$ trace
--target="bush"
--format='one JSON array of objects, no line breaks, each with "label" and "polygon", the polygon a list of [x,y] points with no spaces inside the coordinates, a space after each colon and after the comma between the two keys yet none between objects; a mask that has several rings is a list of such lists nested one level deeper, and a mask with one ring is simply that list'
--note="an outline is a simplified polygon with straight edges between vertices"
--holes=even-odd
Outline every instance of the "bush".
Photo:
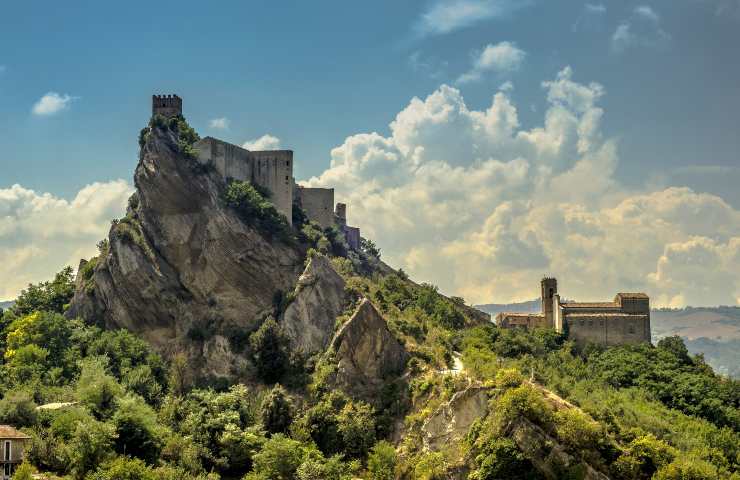
[{"label": "bush", "polygon": [[160,436],[156,413],[147,405],[137,398],[128,396],[121,399],[117,410],[112,418],[112,422],[116,429],[117,438],[115,442],[115,449],[118,453],[134,456],[151,464],[158,460],[163,441]]},{"label": "bush", "polygon": [[691,459],[683,458],[674,461],[658,471],[652,479],[657,480],[719,480],[719,476],[716,468],[712,465],[704,461],[697,459]]},{"label": "bush", "polygon": [[264,399],[261,405],[261,412],[260,412],[262,424],[265,430],[271,433],[286,433],[293,419],[294,410],[293,403],[281,385],[276,385]]},{"label": "bush", "polygon": [[513,441],[507,438],[495,438],[483,445],[478,455],[476,455],[475,462],[478,468],[469,476],[470,480],[477,480],[512,479],[512,480],[529,478],[533,468],[531,464],[525,457]]},{"label": "bush", "polygon": [[289,367],[288,340],[284,335],[281,328],[277,323],[274,318],[269,316],[262,324],[257,331],[252,334],[249,339],[252,354],[256,364],[258,373],[263,380],[268,383],[274,383],[280,380]]},{"label": "bush", "polygon": [[393,480],[395,477],[395,469],[397,461],[397,457],[395,449],[391,444],[385,441],[379,441],[372,449],[368,457],[367,466],[372,480]]},{"label": "bush", "polygon": [[148,467],[141,460],[124,457],[119,457],[109,463],[101,467],[94,473],[87,476],[87,480],[159,480],[160,478]]},{"label": "bush", "polygon": [[253,472],[244,479],[250,479],[291,480],[295,478],[296,471],[303,461],[306,452],[304,446],[299,442],[291,439],[281,434],[276,434],[266,442],[261,450],[253,457]]},{"label": "bush", "polygon": [[551,407],[547,405],[540,392],[528,385],[521,385],[521,386],[508,390],[501,395],[497,402],[497,407],[495,410],[502,420],[506,422],[513,420],[518,416],[522,416],[535,423],[541,425],[546,425],[552,422],[552,414]]},{"label": "bush", "polygon": [[505,389],[512,388],[520,386],[523,382],[524,378],[518,370],[514,368],[509,369],[504,369],[497,372],[495,378],[495,384],[497,388]]},{"label": "bush", "polygon": [[231,181],[227,187],[223,197],[226,204],[237,212],[243,221],[258,228],[269,235],[275,235],[284,240],[289,240],[291,230],[286,219],[265,196],[257,187],[248,182],[236,181]]},{"label": "bush", "polygon": [[344,446],[344,452],[351,458],[364,458],[369,450],[375,442],[375,425],[374,412],[372,407],[366,403],[358,401],[347,403],[337,417],[338,423],[338,429],[341,435]]},{"label": "bush", "polygon": [[8,393],[0,401],[0,423],[12,425],[16,427],[29,427],[36,425],[37,417],[36,404],[34,403],[33,398],[28,392],[22,391],[13,391]]},{"label": "bush", "polygon": [[32,480],[34,471],[33,467],[28,463],[24,462],[16,468],[12,478],[15,480]]},{"label": "bush", "polygon": [[594,421],[584,414],[576,409],[566,409],[555,413],[555,420],[557,435],[560,440],[573,452],[596,448],[600,442],[603,435],[599,424]]},{"label": "bush", "polygon": [[74,295],[75,289],[74,277],[72,268],[68,266],[55,275],[54,280],[35,284],[29,284],[27,289],[23,290],[11,308],[12,312],[17,316],[27,315],[37,311],[46,311],[50,312],[63,313]]}]

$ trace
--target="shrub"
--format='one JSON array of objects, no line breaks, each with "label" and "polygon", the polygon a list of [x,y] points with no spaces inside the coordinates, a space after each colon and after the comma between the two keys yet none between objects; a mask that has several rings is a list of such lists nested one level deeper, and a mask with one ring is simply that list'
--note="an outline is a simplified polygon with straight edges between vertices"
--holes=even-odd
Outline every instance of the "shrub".
[{"label": "shrub", "polygon": [[121,399],[117,410],[112,418],[112,422],[116,429],[117,437],[115,443],[115,449],[118,453],[130,455],[154,464],[158,458],[163,442],[160,436],[156,414],[150,407],[137,398],[128,396]]},{"label": "shrub", "polygon": [[513,420],[520,415],[537,424],[544,425],[551,423],[552,419],[552,412],[550,407],[542,397],[542,394],[529,385],[521,385],[521,386],[508,390],[501,395],[497,402],[496,412],[500,414],[500,418],[506,422]]},{"label": "shrub", "polygon": [[344,451],[350,458],[363,458],[375,442],[375,425],[374,412],[372,407],[366,403],[359,401],[347,403],[337,417],[338,423],[338,429],[341,435],[344,446]]},{"label": "shrub", "polygon": [[422,455],[418,460],[414,469],[414,480],[442,480],[446,478],[445,474],[447,469],[447,463],[442,453],[438,452],[430,452]]},{"label": "shrub", "polygon": [[555,413],[555,420],[557,435],[562,442],[573,451],[592,449],[598,445],[602,437],[602,431],[598,424],[583,413],[576,409],[566,409]]},{"label": "shrub", "polygon": [[520,372],[514,368],[509,369],[504,369],[497,372],[495,378],[495,383],[496,387],[503,389],[513,388],[519,386],[523,383],[524,379]]},{"label": "shrub", "polygon": [[372,480],[393,480],[395,477],[395,469],[397,461],[397,457],[395,449],[391,444],[385,441],[379,441],[372,449],[368,457],[367,466]]},{"label": "shrub", "polygon": [[271,433],[286,433],[293,419],[294,410],[293,403],[281,385],[276,385],[264,399],[261,405],[261,412],[260,412],[262,424],[265,430]]},{"label": "shrub", "polygon": [[259,375],[266,383],[274,383],[280,380],[288,368],[289,364],[288,345],[288,340],[284,335],[281,328],[271,315],[262,324],[257,331],[253,332],[249,339],[251,349]]},{"label": "shrub", "polygon": [[231,181],[227,187],[223,197],[226,204],[235,210],[243,221],[258,228],[269,235],[275,235],[285,240],[290,239],[290,228],[285,217],[281,214],[259,189],[255,186],[248,182],[236,181]]},{"label": "shrub", "polygon": [[34,471],[33,467],[28,463],[24,462],[16,468],[12,478],[15,480],[32,480]]},{"label": "shrub", "polygon": [[31,395],[27,392],[23,391],[12,391],[7,393],[0,401],[0,423],[13,425],[17,427],[29,427],[35,425],[37,420],[37,413],[36,406]]},{"label": "shrub", "polygon": [[654,475],[653,479],[658,480],[719,480],[719,476],[716,468],[712,465],[704,461],[698,459],[682,458],[674,461],[661,469]]},{"label": "shrub", "polygon": [[531,464],[525,457],[513,441],[507,438],[495,438],[484,444],[480,449],[480,453],[476,455],[475,462],[478,467],[469,477],[472,480],[505,479],[520,479],[529,478],[529,475],[533,469]]}]

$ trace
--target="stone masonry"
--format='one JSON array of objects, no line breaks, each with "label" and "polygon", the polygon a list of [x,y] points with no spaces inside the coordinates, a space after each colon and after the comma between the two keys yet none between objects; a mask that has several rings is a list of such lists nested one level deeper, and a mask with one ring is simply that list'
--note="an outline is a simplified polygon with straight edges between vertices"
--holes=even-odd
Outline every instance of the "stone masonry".
[{"label": "stone masonry", "polygon": [[[224,179],[231,180],[246,181],[262,187],[269,192],[271,201],[279,212],[285,216],[289,224],[292,224],[292,214],[294,203],[301,207],[306,213],[309,219],[317,223],[323,228],[330,228],[335,226],[344,232],[348,245],[355,250],[360,249],[360,229],[346,225],[346,204],[337,204],[337,213],[334,209],[334,189],[304,187],[296,184],[293,175],[293,150],[250,151],[246,149],[212,137],[204,137],[193,146],[197,153],[197,159],[201,164],[212,166]],[[152,95],[152,115],[171,117],[182,114],[182,100],[178,95]]]},{"label": "stone masonry", "polygon": [[544,278],[541,283],[542,313],[537,314],[517,313],[499,313],[494,320],[500,328],[553,328],[560,332],[566,332],[568,337],[580,344],[593,343],[608,345],[631,344],[651,341],[649,297],[643,293],[618,293],[612,302],[561,302],[557,289],[557,282],[555,278]]}]

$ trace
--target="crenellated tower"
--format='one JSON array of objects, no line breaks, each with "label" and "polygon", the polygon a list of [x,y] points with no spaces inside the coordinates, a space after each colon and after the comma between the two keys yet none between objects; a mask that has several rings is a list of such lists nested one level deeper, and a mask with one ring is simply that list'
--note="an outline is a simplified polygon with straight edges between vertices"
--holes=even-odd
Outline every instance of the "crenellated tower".
[{"label": "crenellated tower", "polygon": [[152,116],[159,114],[167,118],[182,115],[182,99],[174,93],[170,95],[152,95]]}]

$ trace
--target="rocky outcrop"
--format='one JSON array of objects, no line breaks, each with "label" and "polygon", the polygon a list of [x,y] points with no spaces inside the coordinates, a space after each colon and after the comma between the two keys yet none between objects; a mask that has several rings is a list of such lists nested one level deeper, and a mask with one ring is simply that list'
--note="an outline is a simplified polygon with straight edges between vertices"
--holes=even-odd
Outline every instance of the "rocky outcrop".
[{"label": "rocky outcrop", "polygon": [[549,435],[541,428],[523,417],[520,417],[509,426],[509,436],[523,453],[526,458],[530,460],[536,469],[547,479],[556,480],[563,477],[564,472],[580,472],[578,477],[587,480],[610,480],[607,476],[596,470],[586,463],[578,460],[568,453],[562,445],[558,443],[556,439]]},{"label": "rocky outcrop", "polygon": [[299,279],[293,295],[294,299],[286,309],[281,322],[285,333],[289,339],[292,348],[309,355],[325,350],[329,343],[334,332],[336,319],[343,311],[348,303],[348,296],[345,290],[345,281],[333,268],[329,259],[322,255],[316,255],[310,259],[305,270]]},{"label": "rocky outcrop", "polygon": [[109,236],[109,247],[98,260],[91,278],[79,285],[68,312],[68,316],[80,316],[109,328],[126,328],[139,334],[166,355],[176,350],[190,352],[193,365],[200,367],[200,374],[233,375],[234,359],[238,354],[227,339],[243,336],[255,328],[264,316],[273,312],[273,303],[276,293],[292,290],[303,265],[303,253],[298,246],[269,236],[244,222],[235,211],[225,206],[222,200],[225,182],[216,172],[204,167],[179,151],[177,133],[165,127],[152,128],[142,149],[134,177],[136,189],[126,217],[112,226]]},{"label": "rocky outcrop", "polygon": [[408,355],[404,347],[389,330],[386,322],[369,300],[363,299],[352,316],[338,331],[331,342],[331,351],[335,356],[337,363],[336,381],[341,388],[356,396],[370,398],[379,392],[385,382],[393,380],[403,372]]},{"label": "rocky outcrop", "polygon": [[425,449],[436,451],[440,450],[446,446],[454,444],[463,440],[473,422],[486,416],[488,412],[489,394],[492,388],[479,385],[475,385],[455,393],[450,401],[440,406],[424,423],[422,430]]}]

